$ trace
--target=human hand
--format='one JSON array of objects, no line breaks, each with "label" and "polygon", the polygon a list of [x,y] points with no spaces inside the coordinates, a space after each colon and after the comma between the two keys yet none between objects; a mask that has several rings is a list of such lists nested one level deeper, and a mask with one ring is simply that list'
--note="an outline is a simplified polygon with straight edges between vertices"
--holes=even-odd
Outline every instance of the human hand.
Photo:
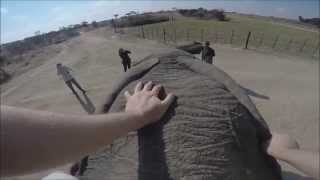
[{"label": "human hand", "polygon": [[125,92],[125,96],[127,101],[126,105],[125,110],[126,113],[130,113],[137,116],[145,124],[143,125],[155,122],[159,120],[167,110],[171,104],[174,100],[174,95],[170,93],[166,96],[164,100],[159,99],[159,94],[162,88],[164,88],[160,85],[155,85],[154,87],[151,81],[150,81],[144,85],[140,82],[136,85],[134,92],[132,95],[127,91]]},{"label": "human hand", "polygon": [[280,155],[284,153],[289,149],[299,149],[299,146],[296,140],[286,134],[280,134],[274,133],[273,132],[272,137],[264,146],[264,147],[266,151],[269,155],[273,156],[278,159],[281,159],[282,155]]}]

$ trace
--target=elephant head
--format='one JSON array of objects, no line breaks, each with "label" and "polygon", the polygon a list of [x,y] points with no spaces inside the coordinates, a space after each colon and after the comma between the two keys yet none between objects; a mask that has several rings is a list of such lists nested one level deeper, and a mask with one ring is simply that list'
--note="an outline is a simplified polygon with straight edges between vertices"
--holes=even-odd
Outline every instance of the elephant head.
[{"label": "elephant head", "polygon": [[151,80],[156,83],[163,84],[166,90],[176,94],[177,98],[161,121],[143,128],[125,144],[123,139],[117,140],[114,144],[114,148],[119,153],[111,153],[107,148],[89,157],[88,168],[83,179],[114,179],[165,180],[217,180],[281,180],[281,174],[280,167],[275,160],[263,151],[261,144],[271,137],[268,126],[247,94],[247,90],[240,86],[224,72],[213,65],[205,64],[190,54],[182,51],[177,50],[169,53],[148,56],[140,62],[120,79],[106,99],[105,104],[101,111],[102,113],[123,111],[126,103],[122,93],[127,90],[131,91],[138,80],[144,82]]}]

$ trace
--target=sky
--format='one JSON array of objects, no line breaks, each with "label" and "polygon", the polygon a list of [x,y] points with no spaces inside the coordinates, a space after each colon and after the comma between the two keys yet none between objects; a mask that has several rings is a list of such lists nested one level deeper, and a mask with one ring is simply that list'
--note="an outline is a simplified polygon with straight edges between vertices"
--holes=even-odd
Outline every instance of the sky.
[{"label": "sky", "polygon": [[123,15],[131,10],[140,12],[166,10],[174,8],[197,8],[202,7],[208,9],[223,9],[227,11],[233,11],[243,13],[255,14],[269,16],[283,17],[293,19],[297,19],[299,15],[306,17],[319,17],[319,0],[209,0],[205,1],[189,0],[177,0],[173,1],[157,0],[152,1],[146,0],[135,1],[133,0],[71,0],[67,1],[63,0],[0,0],[1,30],[1,43],[9,42],[22,39],[26,37],[34,35],[37,30],[44,33],[54,30],[58,30],[59,27],[66,26],[73,24],[78,24],[84,21],[90,22],[94,20],[97,21],[109,19],[115,14]]}]

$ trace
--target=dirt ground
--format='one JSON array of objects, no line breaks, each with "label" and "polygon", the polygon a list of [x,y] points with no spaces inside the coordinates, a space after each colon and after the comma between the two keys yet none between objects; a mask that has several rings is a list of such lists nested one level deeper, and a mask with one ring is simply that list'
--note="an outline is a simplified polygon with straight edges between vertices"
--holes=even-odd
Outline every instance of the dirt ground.
[{"label": "dirt ground", "polygon": [[[84,33],[80,36],[62,44],[63,50],[47,60],[45,54],[41,54],[43,62],[35,67],[31,59],[28,66],[32,67],[24,73],[16,77],[1,87],[1,103],[21,107],[73,114],[86,114],[76,98],[56,74],[56,63],[60,62],[72,68],[76,78],[88,92],[88,96],[98,110],[112,84],[123,72],[117,50],[121,47],[132,50],[132,60],[138,60],[152,53],[162,52],[170,49],[170,47],[153,41],[137,39],[123,35],[114,35],[111,30],[101,28],[94,31]],[[269,100],[253,99],[261,113],[268,123],[272,131],[288,134],[298,140],[301,148],[310,150],[319,151],[319,76],[318,72],[319,61],[271,54],[263,54],[248,50],[239,49],[218,45],[213,45],[216,51],[215,65],[225,71],[235,79],[239,84],[269,97]],[[287,179],[295,179],[302,174],[282,162],[284,174]],[[12,179],[38,179],[51,171],[46,171],[38,174],[14,178]],[[62,166],[64,170],[69,166]]]}]

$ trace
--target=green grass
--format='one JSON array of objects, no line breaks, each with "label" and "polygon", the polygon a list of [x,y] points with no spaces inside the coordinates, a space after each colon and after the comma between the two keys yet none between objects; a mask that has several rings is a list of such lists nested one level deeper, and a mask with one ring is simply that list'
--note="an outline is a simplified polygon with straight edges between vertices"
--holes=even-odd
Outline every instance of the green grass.
[{"label": "green grass", "polygon": [[[227,14],[231,21],[224,22],[213,20],[201,20],[192,18],[178,17],[174,23],[168,22],[153,24],[144,26],[145,38],[163,40],[163,28],[166,32],[166,41],[172,42],[191,41],[201,41],[208,40],[214,43],[224,43],[228,44],[232,43],[233,46],[244,47],[248,32],[251,31],[252,35],[249,42],[249,48],[254,49],[268,49],[292,54],[312,56],[314,57],[318,56],[316,52],[317,48],[319,48],[319,32],[318,32],[307,27],[304,28],[286,23],[281,23],[258,18],[231,14]],[[131,28],[131,32],[141,36],[141,27]],[[278,40],[275,44],[275,42],[278,37]]]}]

